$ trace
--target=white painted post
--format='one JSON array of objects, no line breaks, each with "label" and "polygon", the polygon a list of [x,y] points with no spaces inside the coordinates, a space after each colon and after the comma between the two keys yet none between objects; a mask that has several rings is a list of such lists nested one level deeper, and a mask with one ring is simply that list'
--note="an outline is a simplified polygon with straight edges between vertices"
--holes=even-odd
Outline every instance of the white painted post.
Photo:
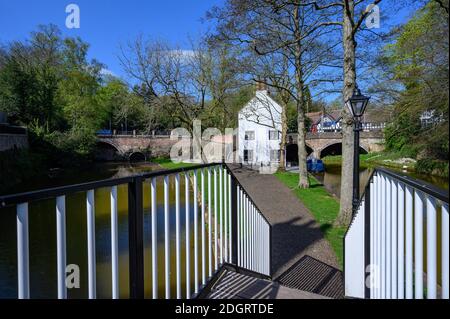
[{"label": "white painted post", "polygon": [[414,228],[414,238],[415,258],[414,262],[415,270],[414,274],[415,276],[415,299],[423,299],[423,221],[424,199],[423,195],[421,191],[415,190],[415,198],[414,202],[415,206],[414,217],[415,221]]},{"label": "white painted post", "polygon": [[118,213],[117,208],[118,204],[117,199],[117,186],[112,186],[110,193],[111,215],[111,252],[112,274],[112,299],[119,299],[119,280],[118,249]]},{"label": "white painted post", "polygon": [[375,227],[376,227],[375,223],[376,209],[375,187],[374,176],[372,180],[373,181],[369,181],[370,193],[370,259],[369,263],[370,267],[370,288],[369,286],[370,292],[370,299],[375,299],[375,293],[373,285],[374,275],[373,269],[373,265],[375,265]]},{"label": "white painted post", "polygon": [[375,268],[376,274],[376,294],[375,298],[380,300],[381,296],[381,273],[380,275],[381,267],[381,212],[382,208],[381,195],[381,178],[379,173],[375,177],[376,201],[376,239],[377,237],[376,244],[376,270]]},{"label": "white painted post", "polygon": [[397,241],[398,247],[397,251],[398,255],[398,262],[397,285],[397,295],[398,299],[404,299],[405,295],[404,293],[405,289],[405,278],[404,280],[405,273],[404,268],[405,270],[405,239],[405,216],[404,218],[405,210],[405,188],[404,184],[399,182],[398,185],[398,239]]},{"label": "white painted post", "polygon": [[391,299],[392,283],[392,278],[391,274],[392,264],[391,243],[392,239],[391,237],[392,233],[391,231],[392,221],[391,216],[392,212],[391,208],[391,178],[386,177],[386,183],[385,187],[386,195],[386,224],[386,266],[385,270],[386,274],[386,299]]},{"label": "white painted post", "polygon": [[214,268],[217,272],[218,268],[218,217],[218,190],[217,171],[217,167],[214,167],[214,257],[215,263],[214,261],[215,266]]},{"label": "white painted post", "polygon": [[65,196],[60,196],[56,198],[56,212],[57,234],[57,261],[58,295],[58,299],[67,299],[67,292],[65,280],[66,276],[66,219],[65,200]]},{"label": "white painted post", "polygon": [[169,207],[169,177],[167,174],[164,178],[164,217],[165,239],[165,298],[170,300],[170,229],[169,216],[170,212]]},{"label": "white painted post", "polygon": [[176,250],[176,298],[181,300],[181,243],[180,214],[180,175],[177,173],[175,176],[175,208],[176,232],[175,230],[176,236],[175,242]]},{"label": "white painted post", "polygon": [[204,169],[202,169],[201,172],[201,244],[202,244],[201,248],[202,254],[201,252],[202,258],[202,285],[206,285],[206,246],[205,237],[206,239],[205,232],[205,178]]},{"label": "white painted post", "polygon": [[223,169],[221,165],[219,168],[219,197],[220,201],[219,206],[220,218],[219,216],[220,230],[219,248],[220,254],[220,263],[222,266],[223,262],[224,253],[223,250],[223,220],[224,222],[223,213]]},{"label": "white painted post", "polygon": [[194,293],[197,294],[198,292],[199,273],[198,268],[198,185],[197,170],[194,170],[193,173],[194,187],[193,185],[194,192],[193,197],[194,197],[193,201],[194,209]]},{"label": "white painted post", "polygon": [[391,229],[391,299],[397,299],[397,268],[398,264],[397,259],[398,261],[397,248],[397,235],[398,237],[397,231],[398,205],[397,201],[398,193],[398,185],[396,181],[392,179],[391,184],[391,224],[392,222]]},{"label": "white painted post", "polygon": [[226,169],[223,169],[223,186],[224,206],[224,212],[223,210],[224,218],[223,216],[224,224],[224,261],[227,262],[228,260],[228,199],[227,201],[228,190],[227,181],[228,181]]},{"label": "white painted post", "polygon": [[28,211],[28,203],[17,204],[16,211],[17,233],[17,246],[18,280],[18,299],[30,299],[29,274],[29,234]]},{"label": "white painted post", "polygon": [[405,295],[406,299],[413,299],[413,251],[413,190],[410,186],[406,186],[406,204],[405,202],[406,209],[405,213],[406,225],[406,230],[405,241],[406,239],[405,266],[406,271],[405,278],[406,286],[405,291]]},{"label": "white painted post", "polygon": [[442,299],[449,299],[449,267],[450,269],[449,252],[450,248],[449,241],[449,230],[450,226],[449,221],[449,211],[448,202],[446,205],[445,202],[442,206],[442,213],[441,211],[442,217]]},{"label": "white painted post", "polygon": [[237,188],[237,264],[238,266],[242,266],[241,259],[241,206],[242,208],[241,201],[241,192],[238,185]]},{"label": "white painted post", "polygon": [[212,269],[213,261],[212,256],[213,252],[212,247],[213,249],[212,242],[212,227],[213,229],[212,220],[212,199],[211,174],[211,170],[212,169],[208,168],[208,269],[209,267],[208,276],[212,278]]},{"label": "white painted post", "polygon": [[229,253],[228,255],[230,263],[232,260],[232,249],[233,245],[232,244],[232,218],[232,189],[231,176],[232,175],[228,174],[228,197],[229,203],[228,208],[228,212],[229,224],[228,222],[229,228],[229,237],[228,235],[229,243],[228,245],[229,249]]},{"label": "white painted post", "polygon": [[437,226],[436,203],[435,199],[431,196],[427,196],[426,202],[427,220],[427,236],[426,240],[427,244],[427,299],[437,299]]},{"label": "white painted post", "polygon": [[381,273],[380,272],[381,278],[381,299],[386,299],[386,228],[387,230],[386,223],[386,177],[380,173],[381,179],[381,189],[382,193],[381,196],[381,265],[380,269]]},{"label": "white painted post", "polygon": [[156,178],[152,178],[151,181],[151,229],[152,263],[152,298],[157,300],[158,296],[158,270],[157,249],[157,200],[156,191],[157,187],[156,182]]},{"label": "white painted post", "polygon": [[96,266],[95,243],[95,203],[94,190],[89,190],[87,193],[87,198],[86,202],[87,210],[87,239],[88,245],[87,249],[88,253],[88,293],[89,299],[96,299]]},{"label": "white painted post", "polygon": [[189,173],[186,172],[185,175],[185,230],[185,243],[186,265],[186,299],[190,299],[191,294],[190,281],[191,281],[190,276],[191,275],[190,268],[190,215],[189,210],[190,212],[189,189]]}]

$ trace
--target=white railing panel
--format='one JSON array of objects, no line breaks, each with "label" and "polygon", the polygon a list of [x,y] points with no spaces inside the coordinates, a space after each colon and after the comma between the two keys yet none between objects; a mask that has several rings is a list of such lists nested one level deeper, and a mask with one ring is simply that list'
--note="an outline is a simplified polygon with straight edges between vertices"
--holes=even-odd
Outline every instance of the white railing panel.
[{"label": "white railing panel", "polygon": [[58,299],[67,299],[67,292],[65,280],[66,276],[66,217],[65,196],[60,196],[56,198],[56,214],[57,236],[57,275]]},{"label": "white railing panel", "polygon": [[415,190],[414,195],[414,260],[414,299],[423,299],[423,226],[424,196],[421,191]]},{"label": "white railing panel", "polygon": [[152,178],[150,186],[151,188],[151,235],[152,257],[151,255],[152,263],[152,298],[157,300],[158,296],[158,271],[157,248],[157,195],[156,193],[157,189],[156,182],[156,178]]},{"label": "white railing panel", "polygon": [[29,234],[28,211],[28,203],[17,204],[16,210],[17,232],[17,250],[18,284],[18,299],[30,299],[29,271]]},{"label": "white railing panel", "polygon": [[427,299],[437,299],[437,225],[436,202],[434,198],[427,196],[426,203],[427,219],[426,217],[427,229],[427,240],[426,238],[427,246]]},{"label": "white railing panel", "polygon": [[87,193],[86,203],[87,211],[87,240],[88,244],[87,248],[88,256],[88,293],[89,299],[96,299],[96,261],[95,238],[95,195],[94,190],[89,190]]},{"label": "white railing panel", "polygon": [[[364,249],[364,241],[360,239],[364,237],[364,214],[359,211],[353,220],[345,238],[345,244],[346,250],[345,257],[345,294],[347,297],[358,298],[364,298],[365,294],[365,272]],[[361,207],[364,207],[364,202],[362,202]]]},{"label": "white railing panel", "polygon": [[406,242],[405,265],[406,273],[405,277],[406,287],[405,291],[406,299],[414,299],[413,286],[414,279],[413,276],[413,216],[413,190],[410,186],[406,186],[406,210],[405,214],[406,224],[406,233],[405,238]]},{"label": "white railing panel", "polygon": [[449,208],[448,204],[443,204],[442,207],[442,213],[441,211],[442,217],[442,299],[449,299],[449,270],[450,266],[449,255],[450,251],[449,240],[449,231],[450,227],[449,218]]},{"label": "white railing panel", "polygon": [[170,289],[170,220],[169,197],[169,177],[167,174],[164,178],[164,225],[165,239],[164,243],[165,259],[165,298],[170,299],[171,292]]},{"label": "white railing panel", "polygon": [[119,255],[118,248],[118,213],[117,206],[118,208],[117,193],[117,186],[112,186],[110,193],[111,217],[111,250],[112,284],[112,299],[119,299],[119,266],[118,259]]},{"label": "white railing panel", "polygon": [[405,210],[405,204],[404,206],[405,198],[405,187],[403,183],[398,183],[398,195],[397,199],[398,203],[398,233],[397,242],[398,246],[397,251],[398,255],[397,259],[398,263],[397,274],[397,299],[404,299],[405,283],[405,278],[404,280],[405,272]]},{"label": "white railing panel", "polygon": [[175,178],[175,232],[176,236],[175,239],[176,261],[176,299],[182,299],[181,290],[181,238],[180,215],[180,175],[176,173]]}]

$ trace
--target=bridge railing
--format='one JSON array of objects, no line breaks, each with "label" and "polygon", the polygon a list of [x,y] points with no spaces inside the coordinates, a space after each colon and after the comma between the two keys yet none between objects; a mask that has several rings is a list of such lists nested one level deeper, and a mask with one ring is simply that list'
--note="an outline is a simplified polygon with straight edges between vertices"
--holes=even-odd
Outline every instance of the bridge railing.
[{"label": "bridge railing", "polygon": [[394,172],[386,169],[378,168],[374,172],[367,185],[358,210],[345,236],[345,292],[348,297],[379,299],[434,299],[438,298],[449,299],[449,202],[448,191],[444,191],[424,182]]},{"label": "bridge railing", "polygon": [[[68,298],[66,282],[67,250],[67,235],[66,202],[67,198],[77,193],[84,193],[86,204],[77,208],[80,214],[84,213],[87,220],[87,260],[88,298],[97,298],[96,257],[95,194],[101,189],[109,188],[111,228],[110,233],[112,299],[121,297],[119,282],[120,269],[118,259],[119,254],[118,237],[128,236],[129,280],[129,298],[144,298],[144,238],[150,237],[151,247],[151,288],[146,295],[155,298],[194,298],[214,275],[222,265],[228,264],[254,272],[264,277],[271,277],[271,226],[233,174],[231,169],[225,164],[205,164],[184,168],[150,172],[132,176],[86,183],[5,196],[0,196],[0,214],[5,207],[14,206],[16,210],[17,244],[17,298],[30,298],[30,274],[29,215],[30,207],[35,202],[47,199],[54,200],[54,211],[48,211],[48,214],[55,214],[56,223],[57,287],[57,296],[61,299]],[[124,235],[118,225],[118,188],[122,185],[128,185],[128,232]],[[150,234],[145,234],[143,194],[145,184],[149,184],[150,194]],[[158,234],[161,230],[164,234],[164,250],[158,250]],[[158,202],[157,183],[163,183],[163,193]],[[158,229],[158,219],[162,214],[164,229]],[[164,253],[164,262],[161,266],[158,262],[158,256]],[[175,258],[175,269],[171,269],[171,259]],[[164,282],[158,282],[159,274],[163,274]],[[169,198],[175,198],[175,205],[169,204]],[[173,222],[175,221],[174,237],[171,233]],[[157,294],[162,287],[164,295]],[[181,246],[183,233],[185,246]],[[170,248],[175,246],[175,256]],[[183,212],[185,220],[180,220]],[[186,286],[182,289],[182,279]]]}]

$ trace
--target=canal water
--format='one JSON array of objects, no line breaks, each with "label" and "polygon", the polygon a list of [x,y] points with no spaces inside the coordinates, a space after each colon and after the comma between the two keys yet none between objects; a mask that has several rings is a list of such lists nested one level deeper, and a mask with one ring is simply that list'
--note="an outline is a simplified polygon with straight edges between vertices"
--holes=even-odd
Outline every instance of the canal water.
[{"label": "canal water", "polygon": [[[57,298],[55,199],[30,203],[29,212],[30,288],[32,298]],[[77,264],[80,269],[80,288],[68,289],[68,298],[88,298],[87,257],[86,192],[71,195],[66,197],[67,253],[67,264]],[[111,255],[110,188],[103,188],[95,191],[95,207],[97,296],[97,298],[111,298]],[[14,208],[0,209],[0,298],[16,298],[17,292],[16,218]],[[31,181],[22,187],[21,191],[33,189],[117,176],[123,176],[155,168],[146,164],[132,166],[124,164],[107,164],[96,166],[79,174],[61,172],[40,181]],[[128,252],[127,185],[120,185],[118,189],[119,279],[120,295],[123,299],[129,296],[128,284]],[[144,230],[145,296],[150,298],[152,285],[151,274],[151,238],[150,185],[146,181],[143,192],[144,208]],[[158,276],[159,296],[164,297],[164,227],[163,180],[158,178],[157,187]],[[175,195],[174,182],[171,176],[170,187],[170,211],[174,213],[170,217],[170,248],[172,281],[171,286],[172,296],[174,296],[176,287],[175,276]],[[181,237],[182,295],[185,296],[186,277],[185,222],[185,201],[184,192],[180,190],[180,217],[182,233]],[[191,286],[193,290],[194,249],[193,220],[193,199],[191,190],[190,194],[191,246]],[[184,178],[182,178],[180,187],[184,190]],[[198,242],[200,258],[201,237]],[[202,269],[199,261],[199,275]],[[15,189],[20,192],[20,186]]]},{"label": "canal water", "polygon": [[[317,178],[324,186],[329,192],[333,194],[337,197],[340,197],[341,169],[341,165],[337,164],[325,164],[325,173],[320,173],[314,174]],[[449,188],[449,184],[447,179],[435,176],[428,175],[411,172],[406,172],[398,170],[399,173],[405,174],[417,179],[419,179],[434,185],[440,188],[448,190]],[[373,171],[373,168],[361,168],[360,173],[360,189],[361,195]]]}]

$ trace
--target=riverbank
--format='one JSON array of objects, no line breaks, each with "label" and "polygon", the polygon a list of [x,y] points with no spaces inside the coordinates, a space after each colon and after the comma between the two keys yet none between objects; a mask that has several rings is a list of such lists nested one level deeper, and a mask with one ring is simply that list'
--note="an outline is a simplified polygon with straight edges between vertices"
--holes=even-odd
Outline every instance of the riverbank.
[{"label": "riverbank", "polygon": [[[402,156],[402,154],[393,152],[381,152],[377,153],[360,154],[360,165],[364,168],[371,168],[376,166],[380,166],[400,170],[406,170],[409,172],[421,174],[426,174],[438,177],[447,178],[449,177],[449,163],[445,161],[441,161],[429,159],[424,159],[418,160],[411,158]],[[342,155],[337,155],[335,156],[328,156],[322,159],[325,164],[342,164]]]},{"label": "riverbank", "polygon": [[277,172],[275,175],[281,182],[291,189],[295,196],[306,206],[320,226],[321,231],[323,232],[325,237],[330,243],[337,257],[339,263],[342,268],[343,262],[343,240],[346,229],[345,227],[338,227],[334,226],[334,222],[338,215],[339,211],[339,203],[336,197],[332,196],[319,181],[310,175],[309,177],[310,185],[310,189],[300,189],[297,187],[298,183],[298,174],[286,172]]}]

